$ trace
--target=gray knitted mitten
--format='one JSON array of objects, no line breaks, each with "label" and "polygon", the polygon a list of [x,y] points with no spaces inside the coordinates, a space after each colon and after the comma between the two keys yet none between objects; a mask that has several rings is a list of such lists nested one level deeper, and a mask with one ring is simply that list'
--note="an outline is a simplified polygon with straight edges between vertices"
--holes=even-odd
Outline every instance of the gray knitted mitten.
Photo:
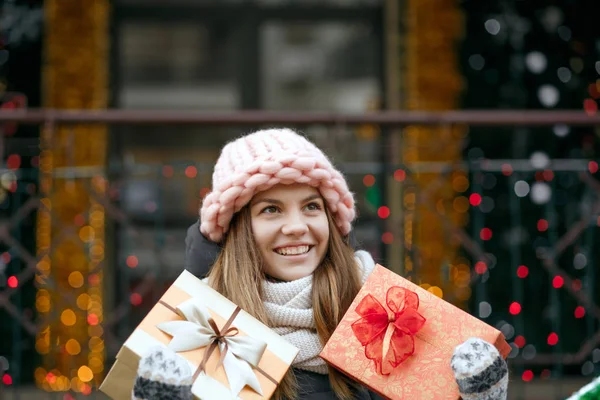
[{"label": "gray knitted mitten", "polygon": [[506,362],[500,355],[495,346],[479,338],[471,338],[460,345],[456,347],[451,362],[451,366],[454,372],[462,399],[467,400],[507,400],[508,376],[508,370]]},{"label": "gray knitted mitten", "polygon": [[191,392],[192,374],[187,363],[173,351],[162,347],[158,346],[151,349],[140,361],[132,394],[132,400],[191,400],[192,396]]}]

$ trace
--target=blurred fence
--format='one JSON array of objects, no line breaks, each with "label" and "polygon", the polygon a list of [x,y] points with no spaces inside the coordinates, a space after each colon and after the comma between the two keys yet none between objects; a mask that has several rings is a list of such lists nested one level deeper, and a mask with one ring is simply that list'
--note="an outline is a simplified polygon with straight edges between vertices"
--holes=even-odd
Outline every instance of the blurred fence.
[{"label": "blurred fence", "polygon": [[[184,267],[184,232],[196,220],[199,202],[210,186],[211,167],[223,143],[239,134],[267,126],[295,126],[320,146],[346,174],[358,200],[360,215],[356,225],[357,239],[382,263],[501,330],[513,348],[510,359],[512,377],[511,398],[561,398],[600,371],[599,289],[595,266],[600,256],[597,235],[600,224],[600,183],[597,176],[599,159],[587,156],[598,144],[599,116],[572,111],[540,112],[510,111],[392,112],[352,115],[319,113],[253,112],[203,114],[186,112],[17,110],[0,112],[4,165],[0,177],[0,242],[0,395],[37,399],[44,389],[50,398],[100,397],[96,389],[125,339]],[[16,124],[35,128],[29,139],[12,135]],[[565,386],[566,378],[582,378]]]}]

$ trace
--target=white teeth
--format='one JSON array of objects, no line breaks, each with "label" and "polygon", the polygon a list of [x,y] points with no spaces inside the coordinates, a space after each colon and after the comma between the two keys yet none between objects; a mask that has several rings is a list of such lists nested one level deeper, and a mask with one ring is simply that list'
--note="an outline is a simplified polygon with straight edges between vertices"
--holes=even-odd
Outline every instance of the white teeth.
[{"label": "white teeth", "polygon": [[300,246],[290,247],[280,248],[275,250],[278,254],[283,255],[297,255],[306,253],[310,250],[310,246]]}]

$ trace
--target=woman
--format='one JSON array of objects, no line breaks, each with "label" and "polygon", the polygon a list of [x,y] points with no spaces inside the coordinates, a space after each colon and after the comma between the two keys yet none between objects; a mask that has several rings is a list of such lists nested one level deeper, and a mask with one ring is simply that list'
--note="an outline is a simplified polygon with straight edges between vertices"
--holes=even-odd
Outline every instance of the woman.
[{"label": "woman", "polygon": [[[324,343],[328,340],[374,267],[374,261],[367,252],[353,250],[348,241],[355,215],[354,199],[344,178],[316,146],[289,129],[272,129],[255,132],[229,143],[224,147],[214,169],[212,190],[202,202],[200,223],[191,227],[186,238],[187,254],[186,267],[198,276],[208,275],[206,283],[299,348],[300,352],[275,393],[276,399],[373,399],[378,397],[329,366],[318,356]],[[502,399],[507,380],[506,363],[490,379],[490,374],[478,375],[493,365],[481,362],[464,366],[459,362],[471,343],[465,343],[457,352],[452,365],[456,373],[465,399]],[[492,346],[488,359],[494,361],[499,357]]]}]

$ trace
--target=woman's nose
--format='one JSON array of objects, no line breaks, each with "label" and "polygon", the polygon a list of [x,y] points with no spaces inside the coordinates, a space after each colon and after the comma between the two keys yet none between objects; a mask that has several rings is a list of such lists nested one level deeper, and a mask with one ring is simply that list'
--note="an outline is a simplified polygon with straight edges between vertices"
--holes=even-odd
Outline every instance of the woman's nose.
[{"label": "woman's nose", "polygon": [[282,227],[282,233],[286,235],[292,235],[296,236],[304,234],[308,231],[308,226],[306,222],[301,214],[295,214],[289,216]]}]

